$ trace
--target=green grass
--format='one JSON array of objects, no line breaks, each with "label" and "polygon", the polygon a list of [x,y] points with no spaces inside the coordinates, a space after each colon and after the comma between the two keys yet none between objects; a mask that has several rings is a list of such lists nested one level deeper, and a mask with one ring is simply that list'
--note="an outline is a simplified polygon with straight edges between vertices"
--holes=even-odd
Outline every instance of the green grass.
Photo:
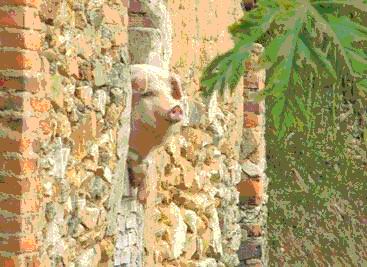
[{"label": "green grass", "polygon": [[366,143],[362,134],[365,130],[360,120],[361,114],[351,115],[343,122],[338,121],[339,130],[333,123],[327,104],[328,98],[319,99],[320,106],[314,110],[316,117],[314,131],[303,131],[296,129],[279,143],[276,135],[269,122],[267,133],[268,167],[267,172],[270,180],[269,193],[269,218],[268,222],[270,254],[270,266],[367,266],[367,211],[366,207],[367,185],[366,181],[367,175]]}]

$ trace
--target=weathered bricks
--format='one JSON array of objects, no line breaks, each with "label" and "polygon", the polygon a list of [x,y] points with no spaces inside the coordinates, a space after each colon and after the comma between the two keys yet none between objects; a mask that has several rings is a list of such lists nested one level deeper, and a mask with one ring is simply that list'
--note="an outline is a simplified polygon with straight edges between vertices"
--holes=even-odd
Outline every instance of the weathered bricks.
[{"label": "weathered bricks", "polygon": [[[27,29],[40,30],[41,28],[41,22],[38,14],[38,10],[36,8],[28,7],[0,7],[0,26],[12,27],[17,28]],[[6,0],[2,2],[7,2]]]},{"label": "weathered bricks", "polygon": [[28,91],[34,93],[39,92],[42,88],[42,83],[37,77],[24,74],[16,76],[17,75],[10,75],[8,74],[0,73],[0,90],[15,89],[13,90],[22,91]]},{"label": "weathered bricks", "polygon": [[39,7],[41,2],[43,2],[40,0],[5,0],[7,1],[2,1],[0,2],[0,6],[7,5],[24,6]]},{"label": "weathered bricks", "polygon": [[40,0],[1,0],[0,5],[0,126],[1,130],[0,141],[1,145],[0,150],[0,266],[10,267],[15,266],[40,266],[38,255],[39,243],[36,236],[39,232],[38,226],[41,219],[40,213],[41,203],[39,196],[41,190],[37,156],[40,141],[38,133],[41,118],[46,116],[51,104],[43,97],[47,79],[41,75],[47,75],[47,64],[40,58],[41,36],[41,24],[39,13]]},{"label": "weathered bricks", "polygon": [[0,51],[0,59],[1,57],[0,66],[0,70],[5,70],[9,69],[18,70],[29,70],[35,72],[39,72],[41,69],[41,61],[39,56],[37,52],[31,51]]},{"label": "weathered bricks", "polygon": [[2,47],[20,48],[24,49],[35,50],[39,50],[41,45],[41,38],[38,32],[33,31],[21,30],[17,29],[13,30],[7,29],[4,29],[0,30],[0,43]]},{"label": "weathered bricks", "polygon": [[265,86],[265,70],[257,70],[256,66],[263,49],[260,45],[255,44],[250,59],[243,63],[247,72],[244,77],[244,97],[245,101],[243,106],[244,122],[244,131],[247,137],[253,137],[256,142],[255,144],[247,144],[249,138],[244,138],[242,145],[245,157],[241,160],[249,160],[248,171],[243,174],[242,181],[238,184],[237,188],[240,194],[240,208],[246,212],[253,212],[254,207],[260,214],[251,220],[246,220],[246,223],[242,223],[241,227],[247,231],[247,236],[242,237],[242,243],[238,253],[242,266],[261,266],[266,265],[265,252],[266,248],[261,239],[266,238],[262,226],[266,219],[261,212],[264,208],[266,196],[265,187],[266,189],[267,179],[264,173],[265,165],[265,141],[264,137],[265,131],[264,125],[265,117],[265,105],[264,101],[258,101],[257,98],[260,92]]}]

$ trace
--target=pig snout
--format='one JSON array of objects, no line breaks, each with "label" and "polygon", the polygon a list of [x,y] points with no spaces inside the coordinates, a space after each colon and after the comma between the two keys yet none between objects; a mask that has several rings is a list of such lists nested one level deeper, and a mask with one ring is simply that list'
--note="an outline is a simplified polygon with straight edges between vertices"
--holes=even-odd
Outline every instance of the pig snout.
[{"label": "pig snout", "polygon": [[180,122],[183,118],[183,112],[182,108],[178,105],[177,105],[171,109],[168,113],[168,119],[173,123]]}]

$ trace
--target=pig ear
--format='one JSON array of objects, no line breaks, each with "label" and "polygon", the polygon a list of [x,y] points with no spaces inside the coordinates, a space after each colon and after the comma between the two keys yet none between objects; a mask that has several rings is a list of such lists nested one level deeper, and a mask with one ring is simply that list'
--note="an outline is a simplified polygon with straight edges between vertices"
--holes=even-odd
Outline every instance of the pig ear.
[{"label": "pig ear", "polygon": [[183,95],[181,83],[179,78],[178,75],[174,74],[171,74],[170,77],[170,81],[172,97],[177,100],[179,100],[181,99]]},{"label": "pig ear", "polygon": [[139,72],[137,73],[133,73],[136,75],[132,75],[131,83],[133,91],[140,92],[138,91],[143,92],[146,90],[147,86],[147,79],[146,74],[145,76],[143,72]]}]

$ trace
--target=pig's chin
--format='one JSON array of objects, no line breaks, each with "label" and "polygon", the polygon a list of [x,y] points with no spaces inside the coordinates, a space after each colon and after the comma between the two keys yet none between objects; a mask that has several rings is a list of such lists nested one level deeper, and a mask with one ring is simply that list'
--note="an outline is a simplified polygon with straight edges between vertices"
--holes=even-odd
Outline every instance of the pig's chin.
[{"label": "pig's chin", "polygon": [[170,115],[165,119],[172,124],[178,123],[179,122],[183,120],[183,114],[175,114],[173,115],[174,114]]}]

